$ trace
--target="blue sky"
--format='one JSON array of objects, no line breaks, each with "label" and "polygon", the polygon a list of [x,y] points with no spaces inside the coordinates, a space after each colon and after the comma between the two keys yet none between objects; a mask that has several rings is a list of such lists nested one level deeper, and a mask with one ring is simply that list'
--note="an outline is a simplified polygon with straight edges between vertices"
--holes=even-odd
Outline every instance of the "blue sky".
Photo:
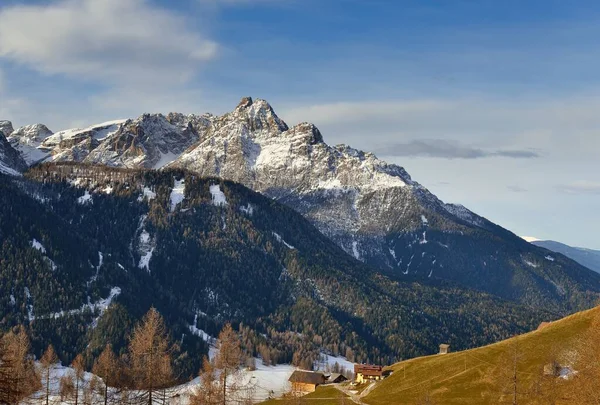
[{"label": "blue sky", "polygon": [[328,144],[346,143],[361,149],[375,151],[381,158],[404,166],[413,177],[446,201],[460,203],[521,235],[528,235],[599,249],[600,163],[600,4],[592,1],[482,0],[415,1],[385,0],[102,0],[3,0],[0,4],[0,119],[11,119],[16,126],[42,121],[54,131],[149,112],[226,112],[244,95],[267,99],[288,124],[311,120],[320,128]]}]

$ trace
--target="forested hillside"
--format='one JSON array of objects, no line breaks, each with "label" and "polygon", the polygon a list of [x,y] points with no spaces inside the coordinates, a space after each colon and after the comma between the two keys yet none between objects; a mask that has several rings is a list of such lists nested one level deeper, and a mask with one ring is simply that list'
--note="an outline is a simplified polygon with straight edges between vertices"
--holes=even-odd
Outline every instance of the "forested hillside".
[{"label": "forested hillside", "polygon": [[393,282],[344,252],[295,211],[235,183],[198,176],[181,170],[149,171],[105,168],[81,164],[42,165],[30,170],[25,179],[2,177],[0,225],[3,251],[0,272],[3,291],[12,292],[1,301],[2,329],[20,323],[26,324],[37,354],[51,341],[65,362],[89,345],[89,349],[98,352],[110,342],[118,353],[125,345],[132,326],[153,304],[164,315],[172,336],[180,340],[181,352],[180,365],[188,376],[197,370],[202,353],[208,350],[202,330],[214,337],[225,321],[231,321],[242,333],[247,350],[272,362],[292,362],[309,368],[320,351],[348,356],[349,360],[388,363],[396,359],[433,352],[442,340],[461,348],[476,346],[533,328],[539,321],[556,315],[509,303],[489,295],[444,284],[428,286],[418,282]]}]

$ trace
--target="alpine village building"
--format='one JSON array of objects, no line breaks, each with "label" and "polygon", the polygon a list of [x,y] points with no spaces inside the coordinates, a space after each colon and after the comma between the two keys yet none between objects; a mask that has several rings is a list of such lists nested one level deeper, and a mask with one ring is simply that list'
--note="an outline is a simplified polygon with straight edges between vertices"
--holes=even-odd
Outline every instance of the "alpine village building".
[{"label": "alpine village building", "polygon": [[384,371],[382,366],[372,365],[356,364],[354,365],[355,383],[361,384],[365,382],[374,381],[378,381],[383,379],[389,375],[389,371]]},{"label": "alpine village building", "polygon": [[347,378],[341,374],[337,373],[327,373],[311,371],[297,370],[293,372],[288,381],[292,383],[292,392],[296,394],[302,394],[314,392],[319,385],[338,383],[347,381]]}]

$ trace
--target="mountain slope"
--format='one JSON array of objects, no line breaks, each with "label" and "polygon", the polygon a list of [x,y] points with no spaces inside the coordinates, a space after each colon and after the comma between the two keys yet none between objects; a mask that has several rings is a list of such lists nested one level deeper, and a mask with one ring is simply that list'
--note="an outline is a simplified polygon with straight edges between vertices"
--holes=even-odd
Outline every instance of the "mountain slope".
[{"label": "mountain slope", "polygon": [[554,403],[565,404],[577,403],[572,399],[574,388],[571,381],[557,377],[553,389],[557,389],[553,398],[559,402],[536,402],[543,399],[542,395],[532,393],[532,387],[540,376],[544,366],[556,360],[561,366],[563,375],[569,375],[576,362],[575,350],[579,340],[590,327],[594,319],[600,319],[600,306],[551,323],[539,330],[514,338],[484,347],[466,351],[418,358],[395,364],[391,367],[393,374],[379,384],[362,400],[369,405],[425,403],[424,398],[428,395],[431,403],[450,405],[480,405],[504,403],[511,403],[512,399],[504,389],[510,385],[509,381],[511,362],[511,353],[518,346],[518,377],[519,389],[518,404]]},{"label": "mountain slope", "polygon": [[[0,229],[5,248],[0,265],[1,290],[11,292],[0,304],[4,328],[22,322],[29,323],[38,352],[50,340],[68,357],[92,343],[99,349],[106,343],[101,334],[111,330],[115,347],[126,341],[127,327],[111,324],[132,325],[122,319],[138,319],[153,304],[166,316],[174,336],[182,336],[183,348],[192,352],[186,370],[196,372],[202,346],[200,328],[214,337],[225,320],[241,323],[251,331],[248,350],[256,355],[261,344],[269,347],[273,362],[310,361],[320,351],[346,355],[356,360],[384,362],[430,352],[441,341],[449,341],[458,347],[471,347],[531,329],[537,322],[557,315],[509,303],[492,296],[443,284],[433,287],[414,282],[394,282],[346,254],[301,216],[287,207],[235,183],[214,179],[205,179],[181,170],[149,171],[117,169],[71,164],[44,164],[29,170],[25,179],[0,178],[3,189],[0,195]],[[109,302],[121,304],[125,315],[106,317]]]},{"label": "mountain slope", "polygon": [[600,251],[589,249],[576,247],[572,247],[562,243],[553,241],[534,241],[533,244],[537,246],[542,247],[551,251],[562,254],[577,262],[583,266],[600,273]]},{"label": "mountain slope", "polygon": [[27,169],[27,165],[21,156],[19,152],[14,149],[10,144],[2,131],[0,129],[0,173],[12,175],[19,175],[23,171]]},{"label": "mountain slope", "polygon": [[247,97],[232,112],[219,116],[170,114],[166,116],[146,114],[136,119],[116,124],[116,129],[102,138],[91,136],[82,147],[80,143],[57,145],[50,137],[40,144],[40,148],[50,148],[50,160],[81,161],[121,167],[159,168],[166,166],[191,170],[205,177],[216,177],[237,182],[287,205],[300,213],[347,253],[394,279],[404,281],[417,279],[429,283],[446,280],[493,294],[506,299],[539,308],[548,308],[563,314],[589,307],[600,290],[600,276],[562,256],[548,259],[548,253],[459,205],[445,204],[409,176],[402,167],[384,162],[372,154],[341,145],[333,147],[326,144],[320,131],[312,124],[302,123],[290,128],[266,101]]}]

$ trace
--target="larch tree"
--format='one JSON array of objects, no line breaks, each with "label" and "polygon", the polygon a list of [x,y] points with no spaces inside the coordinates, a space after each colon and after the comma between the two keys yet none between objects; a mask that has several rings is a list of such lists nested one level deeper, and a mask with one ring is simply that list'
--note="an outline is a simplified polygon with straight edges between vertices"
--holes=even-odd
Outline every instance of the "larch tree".
[{"label": "larch tree", "polygon": [[174,383],[174,379],[172,367],[172,354],[173,348],[169,341],[166,327],[162,317],[155,308],[151,308],[140,323],[135,328],[129,344],[129,359],[130,373],[133,381],[133,388],[137,390],[137,402],[150,405],[161,400],[160,394],[162,390],[164,400],[165,395],[164,391]]},{"label": "larch tree", "polygon": [[207,357],[204,357],[202,369],[201,369],[199,374],[200,380],[199,384],[191,395],[190,398],[190,405],[218,405],[222,403],[222,391],[218,383],[219,379],[212,364]]},{"label": "larch tree", "polygon": [[102,383],[99,384],[104,405],[107,405],[109,401],[109,387],[117,387],[121,385],[121,368],[119,362],[119,360],[112,349],[111,345],[107,345],[93,365],[92,372],[96,375],[102,378]]},{"label": "larch tree", "polygon": [[52,376],[51,375],[52,367],[58,363],[59,363],[59,359],[52,345],[49,345],[40,360],[41,367],[42,373],[42,377],[44,388],[44,401],[45,405],[49,405],[51,393]]},{"label": "larch tree", "polygon": [[218,336],[219,346],[219,351],[215,358],[215,368],[220,370],[220,384],[222,392],[222,404],[227,405],[229,394],[233,394],[238,392],[240,387],[237,386],[235,379],[239,372],[242,361],[242,353],[240,340],[238,335],[233,329],[231,324],[227,323]]},{"label": "larch tree", "polygon": [[36,370],[32,356],[30,354],[30,341],[23,327],[19,327],[16,332],[12,331],[3,337],[0,342],[0,403],[11,404],[16,404],[40,389],[41,385],[40,377]]},{"label": "larch tree", "polygon": [[78,354],[75,358],[71,364],[71,369],[72,367],[74,373],[72,377],[73,378],[74,396],[74,405],[78,405],[81,403],[80,398],[80,391],[85,389],[85,385],[84,374],[85,376],[84,360],[82,355]]}]

